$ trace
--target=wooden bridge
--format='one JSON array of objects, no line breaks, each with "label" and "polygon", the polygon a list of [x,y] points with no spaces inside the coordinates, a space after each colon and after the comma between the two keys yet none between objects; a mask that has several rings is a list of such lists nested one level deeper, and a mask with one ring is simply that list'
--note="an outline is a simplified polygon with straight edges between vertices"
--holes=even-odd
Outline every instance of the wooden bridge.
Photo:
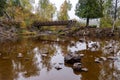
[{"label": "wooden bridge", "polygon": [[40,22],[37,21],[33,23],[34,28],[35,27],[39,27],[38,28],[42,26],[60,26],[64,25],[68,27],[70,27],[77,22],[74,20],[67,20],[65,21],[52,21]]}]

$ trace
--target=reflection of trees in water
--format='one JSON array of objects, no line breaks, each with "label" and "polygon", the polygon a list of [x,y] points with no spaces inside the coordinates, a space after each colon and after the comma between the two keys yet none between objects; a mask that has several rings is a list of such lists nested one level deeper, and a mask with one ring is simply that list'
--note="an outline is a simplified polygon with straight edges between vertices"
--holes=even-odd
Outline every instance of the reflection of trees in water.
[{"label": "reflection of trees in water", "polygon": [[[99,72],[99,80],[119,80],[120,78],[119,74],[120,76],[120,72],[116,67],[116,63],[117,65],[117,67],[120,68],[120,64],[118,67],[118,63],[115,62],[120,62],[120,60],[118,61],[119,60],[112,61],[106,60],[108,61],[102,62],[100,66],[102,66],[100,68],[101,70]],[[120,49],[120,42],[116,40],[111,40],[107,41],[103,41],[99,42],[100,44],[100,48],[99,48],[101,52],[102,50],[102,53],[100,57],[104,56],[104,57],[108,58],[106,57],[111,56],[115,58],[116,60],[118,56],[119,55],[117,55]]]},{"label": "reflection of trees in water", "polygon": [[104,62],[101,66],[102,66],[100,73],[99,80],[119,80],[120,78],[119,74],[120,76],[120,70],[119,72],[120,68],[120,64],[119,66],[120,59],[119,61],[120,55],[119,57],[118,53],[120,49],[120,42],[116,40],[108,40],[110,41],[106,41],[102,44],[105,44],[102,46],[103,56],[107,56],[105,57],[112,56],[115,60],[116,58],[116,60]]},{"label": "reflection of trees in water", "polygon": [[106,41],[104,44],[103,49],[102,47],[103,53],[108,54],[112,54],[110,53],[116,54],[120,48],[120,44],[119,41],[111,40],[110,41]]},{"label": "reflection of trees in water", "polygon": [[99,78],[99,80],[116,80],[114,76],[114,73],[115,71],[113,62],[106,62],[102,64],[101,65],[101,69],[99,73],[100,73]]},{"label": "reflection of trees in water", "polygon": [[[47,43],[43,42],[43,44],[42,42],[40,46],[39,44],[39,50],[38,50],[41,55],[41,62],[42,62],[41,66],[42,68],[46,68],[48,72],[49,71],[52,69],[53,65],[51,62],[51,61],[54,55],[55,56],[56,56],[62,53],[65,53],[64,49],[65,51],[65,47],[67,51],[67,47],[66,47],[62,45],[58,43],[60,42],[55,42]],[[43,53],[47,53],[47,56],[42,56],[42,54],[45,54]],[[59,53],[59,54],[56,53],[60,52]],[[63,50],[61,51],[58,50]]]},{"label": "reflection of trees in water", "polygon": [[[20,73],[24,76],[27,77],[35,75],[37,75],[39,70],[37,66],[37,63],[35,63],[34,54],[31,53],[31,49],[32,49],[34,45],[33,45],[25,40],[21,40],[23,41],[12,42],[0,43],[1,46],[0,51],[2,55],[1,56],[1,60],[0,62],[3,62],[1,66],[4,66],[0,68],[1,69],[5,71],[0,73],[4,75],[0,75],[2,76],[0,77],[7,76],[6,79],[1,79],[4,80],[13,80],[14,78],[18,78]],[[17,55],[18,57],[18,53],[22,53],[23,57],[22,58],[18,58]],[[7,67],[7,69],[4,68]],[[5,62],[6,60],[7,62]],[[7,63],[7,65],[5,64]]]},{"label": "reflection of trees in water", "polygon": [[[107,40],[109,41],[103,40],[104,41],[100,40],[95,40],[93,41],[89,40],[85,41],[87,40],[81,41],[82,40],[75,42],[71,42],[71,45],[68,46],[71,47],[77,50],[74,52],[78,51],[82,53],[88,54],[84,57],[83,63],[84,62],[83,64],[87,66],[88,66],[88,70],[89,70],[88,74],[91,74],[92,74],[93,76],[95,72],[96,77],[94,76],[95,79],[97,79],[99,78],[99,80],[120,80],[120,51],[119,51],[120,49],[120,42],[116,40]],[[99,67],[96,67],[96,64],[92,62],[89,61],[95,61],[92,59],[96,57],[103,57],[103,56],[107,58],[109,56],[111,56],[115,58],[118,58],[118,60],[112,61],[106,61],[102,63],[101,64]],[[88,79],[89,76],[85,76],[87,75],[87,72],[86,74],[81,74],[83,75],[83,79],[86,78],[84,79]],[[85,51],[83,47],[83,51],[82,48],[79,48],[79,46],[83,46],[85,47],[84,45],[86,45],[86,47]],[[94,66],[94,71],[92,71],[93,69],[92,69],[93,67]],[[91,56],[93,56],[93,58],[90,57]],[[97,77],[97,73],[98,75],[99,77]],[[76,45],[81,44],[78,46]],[[89,66],[92,65],[91,67]],[[96,72],[95,70],[96,68]],[[119,53],[119,56],[118,54]]]},{"label": "reflection of trees in water", "polygon": [[75,42],[76,41],[70,41],[72,42],[68,45],[68,49],[69,51],[75,53],[73,52],[77,52],[85,50],[89,50],[93,52],[95,51],[99,51],[100,49],[100,42],[98,41],[93,41],[84,39],[86,38],[81,38],[81,39]]},{"label": "reflection of trees in water", "polygon": [[14,74],[13,71],[12,61],[10,60],[4,60],[4,61],[0,59],[0,80],[14,80],[14,77],[12,77],[16,75]]},{"label": "reflection of trees in water", "polygon": [[[45,42],[47,43],[41,42],[43,43],[39,44],[38,49],[39,53],[41,56],[40,55],[41,61],[41,68],[44,69],[42,68],[47,68],[47,72],[48,71],[52,68],[50,62],[51,58],[53,55],[55,50],[53,46],[54,45],[49,45],[52,43],[49,43]],[[47,56],[42,56],[42,54],[45,54]]]}]

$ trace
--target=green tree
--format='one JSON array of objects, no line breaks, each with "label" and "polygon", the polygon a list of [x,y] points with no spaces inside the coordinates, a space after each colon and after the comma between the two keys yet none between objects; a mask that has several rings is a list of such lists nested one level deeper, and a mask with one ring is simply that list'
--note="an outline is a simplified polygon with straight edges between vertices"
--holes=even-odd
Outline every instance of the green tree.
[{"label": "green tree", "polygon": [[5,7],[6,7],[6,1],[8,0],[0,0],[0,16],[3,16]]},{"label": "green tree", "polygon": [[72,7],[72,3],[71,5],[70,1],[67,1],[65,0],[63,4],[61,5],[60,12],[58,14],[58,20],[68,20],[69,18],[68,11],[70,11]]},{"label": "green tree", "polygon": [[[13,20],[17,14],[18,13],[20,12],[22,16],[22,14],[21,12],[22,12],[26,14],[27,13],[32,13],[30,12],[32,7],[30,3],[30,0],[7,0],[7,5],[6,12],[9,13],[9,14]],[[20,10],[19,11],[19,12],[16,11]],[[14,12],[14,13],[13,14],[13,12]]]},{"label": "green tree", "polygon": [[89,19],[98,18],[103,17],[103,4],[102,6],[103,2],[102,0],[79,0],[76,6],[75,14],[79,17],[82,18],[87,18],[86,25],[87,27],[89,24]]},{"label": "green tree", "polygon": [[7,0],[8,5],[16,6],[20,7],[25,8],[31,7],[30,0]]},{"label": "green tree", "polygon": [[113,22],[112,24],[113,9],[113,0],[104,0],[103,6],[104,8],[103,13],[104,17],[101,18],[100,23],[101,27],[112,27]]},{"label": "green tree", "polygon": [[104,16],[102,20],[101,18],[101,23],[102,21],[101,25],[104,26],[106,24],[108,24],[111,28],[112,26],[112,33],[114,30],[115,26],[117,26],[119,19],[120,7],[118,6],[119,2],[119,0],[105,0],[104,3]]},{"label": "green tree", "polygon": [[42,20],[52,20],[54,14],[56,10],[56,8],[52,3],[51,4],[49,0],[39,0],[39,5],[38,12],[37,12],[41,17]]}]

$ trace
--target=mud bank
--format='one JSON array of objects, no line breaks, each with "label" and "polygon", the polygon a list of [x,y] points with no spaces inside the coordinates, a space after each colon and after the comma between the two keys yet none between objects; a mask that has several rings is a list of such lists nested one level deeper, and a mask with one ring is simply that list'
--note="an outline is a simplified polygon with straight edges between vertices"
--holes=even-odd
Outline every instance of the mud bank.
[{"label": "mud bank", "polygon": [[113,38],[118,37],[116,38],[120,37],[120,29],[116,28],[113,33],[112,30],[111,32],[112,28],[76,28],[75,30],[71,30],[71,29],[68,31],[64,31],[64,34],[61,35],[63,35],[71,37],[75,37],[84,36],[90,37],[101,38]]}]

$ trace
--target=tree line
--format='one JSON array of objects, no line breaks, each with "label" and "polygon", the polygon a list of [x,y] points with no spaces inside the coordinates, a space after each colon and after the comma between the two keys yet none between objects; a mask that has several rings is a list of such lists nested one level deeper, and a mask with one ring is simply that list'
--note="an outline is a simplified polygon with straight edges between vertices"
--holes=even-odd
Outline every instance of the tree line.
[{"label": "tree line", "polygon": [[60,11],[57,11],[56,6],[53,4],[48,0],[39,0],[38,4],[39,5],[34,8],[35,0],[0,0],[0,19],[4,19],[11,20],[19,21],[21,22],[21,26],[24,27],[28,26],[34,21],[52,21],[55,14],[57,14],[58,21],[59,20],[67,20],[69,19],[68,12],[71,8],[71,4],[70,1],[65,0],[61,6],[61,7]]},{"label": "tree line", "polygon": [[[64,0],[63,4],[61,6],[59,11],[57,11],[56,6],[49,1],[51,0],[39,0],[38,6],[36,6],[35,10],[33,5],[35,2],[35,0],[0,0],[0,19],[5,19],[19,21],[23,22],[21,24],[22,28],[23,27],[29,26],[32,22],[37,20],[42,21],[52,21],[54,16],[56,15],[58,20],[68,20],[69,18],[68,11],[70,11],[72,7],[72,5],[70,1],[68,0]],[[100,20],[101,26],[106,27],[113,26],[113,30],[115,26],[119,26],[120,18],[120,5],[119,7],[120,0],[78,0],[78,3],[76,5],[75,15],[76,15],[81,18],[85,18],[86,20],[86,26],[89,26],[89,20],[92,19],[100,18]]]}]

